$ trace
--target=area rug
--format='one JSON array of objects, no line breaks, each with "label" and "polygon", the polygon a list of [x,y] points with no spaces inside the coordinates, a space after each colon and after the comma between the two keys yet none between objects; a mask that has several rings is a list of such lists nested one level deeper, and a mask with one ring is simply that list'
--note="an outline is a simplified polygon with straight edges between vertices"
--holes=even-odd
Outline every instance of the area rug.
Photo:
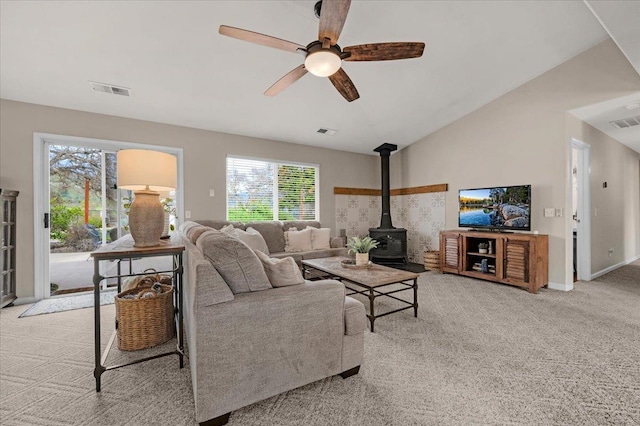
[{"label": "area rug", "polygon": [[[58,297],[41,300],[30,307],[18,317],[21,318],[32,316],[73,310],[94,307],[94,293],[64,297]],[[104,305],[113,304],[116,291],[107,291],[100,294],[100,305]]]}]

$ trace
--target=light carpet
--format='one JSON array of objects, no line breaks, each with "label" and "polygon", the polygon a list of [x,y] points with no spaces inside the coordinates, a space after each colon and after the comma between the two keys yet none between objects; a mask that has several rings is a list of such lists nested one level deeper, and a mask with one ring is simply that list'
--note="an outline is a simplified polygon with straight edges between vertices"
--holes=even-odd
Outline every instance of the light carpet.
[{"label": "light carpet", "polygon": [[[18,317],[21,318],[37,315],[54,313],[86,308],[92,308],[94,305],[94,295],[92,291],[91,293],[71,296],[55,297],[44,299],[32,305]],[[100,295],[100,305],[104,305],[113,304],[116,291],[103,291]]]},{"label": "light carpet", "polygon": [[[234,412],[228,425],[557,425],[640,425],[640,261],[588,283],[578,282],[574,290],[566,293],[542,288],[536,296],[521,289],[449,275],[426,272],[419,277],[419,319],[408,311],[376,320],[376,333],[365,332],[365,359],[359,375],[346,379],[331,377],[282,394]],[[93,374],[93,311],[88,309],[17,319],[22,307],[11,307],[0,312],[0,423],[4,425],[195,425],[194,408],[189,369],[177,369],[177,357],[164,358],[104,373],[102,393],[95,393]],[[103,307],[103,342],[113,329],[114,305]],[[138,355],[115,352],[108,363]]]}]

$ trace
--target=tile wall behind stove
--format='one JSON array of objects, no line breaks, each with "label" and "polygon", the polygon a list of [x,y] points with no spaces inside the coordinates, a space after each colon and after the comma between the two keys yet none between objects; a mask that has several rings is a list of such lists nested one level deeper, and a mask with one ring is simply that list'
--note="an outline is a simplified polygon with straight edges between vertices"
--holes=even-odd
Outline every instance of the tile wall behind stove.
[{"label": "tile wall behind stove", "polygon": [[[424,250],[439,250],[439,232],[445,228],[445,192],[430,193],[391,196],[391,215],[393,226],[407,229],[408,242],[408,257],[410,262],[424,264]],[[368,235],[369,228],[375,228],[380,225],[381,209],[381,196],[335,195],[336,211],[336,226],[338,230],[345,229],[347,237]]]}]

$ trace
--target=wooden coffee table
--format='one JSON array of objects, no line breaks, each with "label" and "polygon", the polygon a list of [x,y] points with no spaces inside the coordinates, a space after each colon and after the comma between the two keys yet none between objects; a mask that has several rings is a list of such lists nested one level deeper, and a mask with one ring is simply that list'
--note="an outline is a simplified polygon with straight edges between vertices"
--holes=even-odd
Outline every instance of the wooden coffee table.
[{"label": "wooden coffee table", "polygon": [[[374,332],[374,319],[394,313],[413,308],[415,317],[417,317],[418,306],[417,293],[418,286],[417,282],[418,274],[375,264],[363,269],[356,269],[343,267],[340,261],[348,259],[345,257],[330,257],[302,261],[304,276],[308,277],[327,278],[327,275],[344,283],[346,288],[352,291],[346,295],[361,294],[369,298],[369,312],[367,316],[370,322],[371,332]],[[377,297],[388,297],[408,305],[401,308],[379,314],[375,313],[374,302]],[[392,295],[399,292],[411,290],[413,288],[413,302],[409,302]],[[383,288],[394,284],[403,287],[383,292]]]}]

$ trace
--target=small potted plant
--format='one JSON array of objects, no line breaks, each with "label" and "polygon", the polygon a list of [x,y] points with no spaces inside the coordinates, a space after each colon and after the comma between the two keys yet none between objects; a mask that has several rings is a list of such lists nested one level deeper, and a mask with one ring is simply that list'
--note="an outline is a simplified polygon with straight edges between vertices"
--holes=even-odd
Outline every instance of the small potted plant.
[{"label": "small potted plant", "polygon": [[372,249],[377,247],[379,243],[375,240],[368,236],[362,238],[355,236],[350,238],[347,244],[348,252],[350,254],[355,254],[356,260],[356,266],[360,266],[365,265],[369,262],[369,251]]},{"label": "small potted plant", "polygon": [[484,243],[484,242],[478,244],[478,252],[482,254],[484,254],[488,253],[488,243]]}]

